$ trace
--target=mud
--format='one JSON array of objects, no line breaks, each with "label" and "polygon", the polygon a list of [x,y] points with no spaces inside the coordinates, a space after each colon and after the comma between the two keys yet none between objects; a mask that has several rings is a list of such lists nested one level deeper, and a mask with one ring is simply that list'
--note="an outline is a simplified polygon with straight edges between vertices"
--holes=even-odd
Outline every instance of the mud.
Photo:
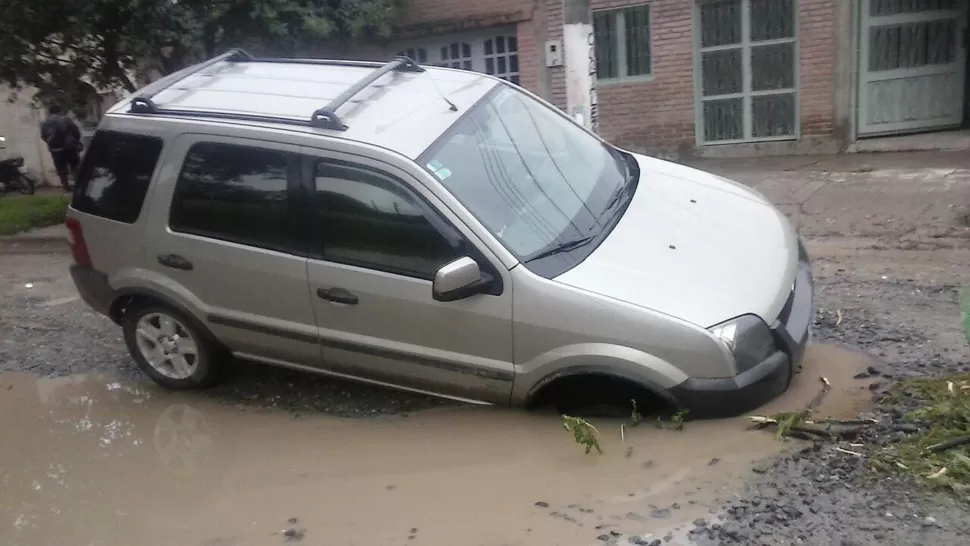
[{"label": "mud", "polygon": [[[310,543],[355,544],[413,543],[418,544],[589,544],[601,537],[637,537],[642,541],[658,540],[702,515],[741,484],[756,463],[789,447],[762,432],[748,430],[744,419],[687,423],[684,431],[662,430],[647,418],[637,427],[626,426],[621,440],[620,420],[596,420],[605,454],[585,456],[556,415],[473,407],[436,409],[408,415],[365,420],[242,408],[199,394],[171,394],[147,384],[124,382],[98,375],[40,379],[28,374],[0,375],[0,428],[8,439],[0,447],[0,521],[0,543],[8,545],[62,544],[66,536],[78,544],[125,544],[140,536],[139,544],[265,544],[305,537]],[[801,407],[817,393],[820,374],[845,387],[832,392],[821,409],[829,415],[847,415],[865,406],[867,387],[851,377],[872,363],[862,354],[833,347],[816,346],[790,392],[762,411],[768,412]]]}]

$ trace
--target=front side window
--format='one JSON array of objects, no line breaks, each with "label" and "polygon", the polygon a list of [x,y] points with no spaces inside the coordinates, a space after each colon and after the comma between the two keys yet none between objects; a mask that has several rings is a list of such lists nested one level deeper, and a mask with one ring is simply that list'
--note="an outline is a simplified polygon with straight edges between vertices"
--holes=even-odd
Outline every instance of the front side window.
[{"label": "front side window", "polygon": [[94,137],[78,178],[72,206],[79,211],[124,223],[134,223],[140,214],[155,167],[164,145],[160,138],[109,131],[98,131]]},{"label": "front side window", "polygon": [[510,252],[527,264],[550,257],[562,262],[566,254],[567,269],[582,259],[583,253],[549,253],[584,240],[606,235],[630,198],[622,190],[635,184],[636,168],[633,158],[605,144],[568,119],[511,86],[499,85],[452,126],[419,160]]},{"label": "front side window", "polygon": [[459,251],[441,233],[433,223],[417,198],[400,182],[381,172],[342,162],[328,161],[317,163],[315,175],[315,193],[313,205],[313,223],[317,242],[323,246],[323,256],[326,260],[430,280],[442,266],[460,257]]},{"label": "front side window", "polygon": [[293,236],[294,216],[290,211],[287,195],[290,156],[278,151],[218,143],[200,143],[192,146],[188,153],[176,186],[171,208],[170,223],[171,230],[275,250],[293,250],[298,239]]}]

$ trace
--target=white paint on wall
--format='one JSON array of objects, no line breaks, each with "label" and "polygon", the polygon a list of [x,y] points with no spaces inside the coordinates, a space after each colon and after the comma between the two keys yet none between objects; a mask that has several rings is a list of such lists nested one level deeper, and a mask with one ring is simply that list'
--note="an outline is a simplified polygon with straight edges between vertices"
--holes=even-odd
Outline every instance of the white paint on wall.
[{"label": "white paint on wall", "polygon": [[26,168],[42,183],[56,183],[57,178],[49,152],[40,137],[39,128],[43,118],[42,110],[34,107],[32,101],[34,93],[32,89],[24,89],[14,92],[6,86],[0,86],[0,136],[7,138],[0,149],[0,158],[19,156],[24,158]]},{"label": "white paint on wall", "polygon": [[565,63],[567,102],[567,113],[579,123],[595,132],[598,126],[595,55],[592,24],[566,24],[563,28],[563,48]]},{"label": "white paint on wall", "polygon": [[[32,103],[35,92],[32,88],[24,88],[15,92],[6,86],[0,86],[0,135],[5,137],[6,141],[0,145],[0,159],[16,156],[23,157],[29,173],[33,174],[40,184],[59,186],[59,181],[46,145],[40,137],[40,125],[46,116],[46,111]],[[120,100],[124,94],[120,92],[98,90],[98,98],[92,100],[88,107],[88,115],[91,123],[79,123],[82,131],[82,142],[89,140],[85,137],[93,130],[94,125],[106,109]]]}]

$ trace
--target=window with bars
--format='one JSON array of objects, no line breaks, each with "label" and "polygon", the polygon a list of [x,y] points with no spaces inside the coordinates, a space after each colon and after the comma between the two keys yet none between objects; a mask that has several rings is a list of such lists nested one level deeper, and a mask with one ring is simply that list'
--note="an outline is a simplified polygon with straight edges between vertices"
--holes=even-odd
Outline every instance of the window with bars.
[{"label": "window with bars", "polygon": [[518,42],[513,29],[496,29],[487,33],[483,32],[427,40],[416,44],[399,45],[397,54],[407,56],[422,64],[471,70],[490,74],[518,85],[520,81],[518,47]]},{"label": "window with bars", "polygon": [[466,69],[464,70],[472,70],[473,58],[471,44],[464,42],[454,42],[440,47],[440,59],[434,64],[437,66]]},{"label": "window with bars", "polygon": [[704,143],[721,143],[760,140],[775,140],[796,138],[798,124],[796,76],[797,66],[796,15],[796,0],[697,0],[698,16],[695,34],[698,43],[697,72],[700,78],[699,115],[699,133]]},{"label": "window with bars", "polygon": [[409,47],[398,52],[397,55],[402,56],[406,56],[420,64],[424,64],[428,62],[427,50],[422,47]]},{"label": "window with bars", "polygon": [[651,22],[649,5],[640,5],[620,9],[597,11],[593,12],[593,23],[596,60],[596,76],[598,80],[619,80],[649,77],[652,73]]},{"label": "window with bars", "polygon": [[519,75],[517,41],[515,36],[501,35],[485,39],[483,45],[484,67],[484,73],[496,76],[516,84],[519,84]]}]

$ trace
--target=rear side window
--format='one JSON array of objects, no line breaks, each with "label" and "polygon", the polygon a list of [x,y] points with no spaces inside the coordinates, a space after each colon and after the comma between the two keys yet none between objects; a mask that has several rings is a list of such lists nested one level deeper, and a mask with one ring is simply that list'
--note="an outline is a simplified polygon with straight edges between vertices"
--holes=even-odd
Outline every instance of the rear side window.
[{"label": "rear side window", "polygon": [[290,251],[299,250],[294,229],[298,216],[290,213],[288,194],[290,165],[294,157],[278,151],[218,143],[199,143],[190,148],[177,183],[170,212],[170,228],[174,231],[234,242],[273,250]]},{"label": "rear side window", "polygon": [[163,142],[160,138],[109,131],[98,131],[93,138],[82,165],[77,181],[72,206],[82,212],[125,223],[134,223],[140,214],[154,171],[163,147]]}]

